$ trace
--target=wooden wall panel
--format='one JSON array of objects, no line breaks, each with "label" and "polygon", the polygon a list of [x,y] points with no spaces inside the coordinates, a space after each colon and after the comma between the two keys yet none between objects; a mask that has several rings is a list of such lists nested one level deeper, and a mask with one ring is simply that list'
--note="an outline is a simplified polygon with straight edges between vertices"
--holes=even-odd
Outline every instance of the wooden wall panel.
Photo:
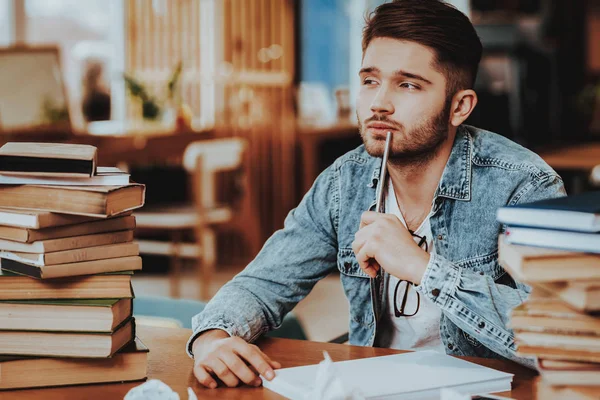
[{"label": "wooden wall panel", "polygon": [[600,75],[600,4],[596,4],[590,3],[587,17],[587,22],[588,64],[588,71],[596,76]]},{"label": "wooden wall panel", "polygon": [[[126,0],[127,24],[126,58],[127,70],[158,89],[165,85],[174,65],[181,59],[184,66],[182,77],[184,101],[190,105],[196,118],[208,109],[214,110],[216,131],[222,136],[241,136],[250,140],[251,156],[251,180],[254,202],[259,213],[264,238],[268,237],[274,230],[281,227],[286,214],[295,204],[294,178],[295,158],[295,120],[293,111],[295,50],[294,45],[295,20],[293,0],[161,0],[165,6],[162,14],[157,13],[151,0]],[[206,65],[206,40],[212,40],[217,50],[213,70]],[[215,8],[214,23],[210,28],[203,25],[202,13],[209,1]],[[214,85],[214,93],[209,95],[215,107],[202,107],[203,92],[206,100],[207,81]],[[129,116],[140,116],[135,107],[130,107]]]},{"label": "wooden wall panel", "polygon": [[[181,77],[183,101],[190,105],[195,116],[200,116],[201,108],[200,100],[201,78],[200,58],[202,50],[199,45],[200,19],[200,2],[196,0],[162,0],[157,2],[159,8],[153,8],[153,0],[126,0],[125,5],[127,26],[126,30],[127,34],[125,46],[126,58],[126,70],[147,84],[154,94],[162,98],[166,95],[166,85],[177,63],[182,60],[184,67],[184,72]],[[133,118],[140,118],[139,105],[128,101],[128,117]]]},{"label": "wooden wall panel", "polygon": [[265,237],[282,226],[285,215],[295,204],[294,178],[295,156],[295,140],[293,102],[294,50],[294,25],[293,4],[291,0],[225,0],[223,14],[224,61],[232,66],[235,78],[224,85],[225,97],[228,101],[220,127],[221,134],[247,137],[251,143],[253,158],[252,181],[256,189],[255,200],[260,212]]}]

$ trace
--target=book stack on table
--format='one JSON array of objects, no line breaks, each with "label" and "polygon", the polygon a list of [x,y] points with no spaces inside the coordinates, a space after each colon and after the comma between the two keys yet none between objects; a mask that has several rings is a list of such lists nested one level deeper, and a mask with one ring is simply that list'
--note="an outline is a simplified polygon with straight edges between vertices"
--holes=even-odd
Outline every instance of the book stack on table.
[{"label": "book stack on table", "polygon": [[97,167],[96,147],[83,145],[38,143],[7,143],[0,150],[0,371],[0,389],[7,389],[137,380],[146,378],[147,348],[135,336],[135,322],[133,318],[131,275],[142,267],[138,244],[132,239],[136,220],[131,211],[144,206],[145,186],[129,182],[129,175],[115,168]]},{"label": "book stack on table", "polygon": [[510,326],[514,331],[519,353],[524,356],[537,357],[539,370],[542,378],[538,391],[543,398],[565,398],[600,399],[600,192],[591,192],[575,196],[501,208],[498,212],[498,220],[508,226],[504,235],[499,238],[499,259],[502,266],[518,281],[524,282],[532,287],[531,294],[525,302],[513,310],[510,320]]}]

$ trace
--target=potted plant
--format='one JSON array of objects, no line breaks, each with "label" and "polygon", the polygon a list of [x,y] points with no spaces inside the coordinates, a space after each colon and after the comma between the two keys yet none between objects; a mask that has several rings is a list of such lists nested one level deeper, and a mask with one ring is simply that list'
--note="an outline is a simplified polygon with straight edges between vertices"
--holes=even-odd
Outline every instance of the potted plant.
[{"label": "potted plant", "polygon": [[132,97],[137,98],[141,102],[142,116],[145,120],[157,120],[162,117],[168,107],[169,103],[173,101],[178,91],[178,85],[182,70],[182,62],[179,62],[175,67],[167,83],[167,97],[162,99],[148,90],[145,84],[131,75],[124,73],[124,80],[129,93]]}]

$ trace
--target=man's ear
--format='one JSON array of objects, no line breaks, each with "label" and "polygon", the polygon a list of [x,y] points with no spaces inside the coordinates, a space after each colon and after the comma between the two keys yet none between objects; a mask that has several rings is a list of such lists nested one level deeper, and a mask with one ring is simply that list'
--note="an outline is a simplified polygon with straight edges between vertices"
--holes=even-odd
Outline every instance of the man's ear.
[{"label": "man's ear", "polygon": [[451,106],[450,111],[450,122],[452,126],[457,127],[461,124],[467,119],[474,109],[477,104],[478,100],[477,94],[473,89],[468,89],[457,92],[453,97]]}]

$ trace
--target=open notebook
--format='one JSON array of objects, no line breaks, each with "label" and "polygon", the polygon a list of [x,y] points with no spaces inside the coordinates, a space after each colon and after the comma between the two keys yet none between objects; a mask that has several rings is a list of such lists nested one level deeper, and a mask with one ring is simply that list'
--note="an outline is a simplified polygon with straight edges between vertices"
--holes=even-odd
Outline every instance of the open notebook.
[{"label": "open notebook", "polygon": [[[432,351],[420,351],[394,355],[339,362],[333,363],[334,372],[341,380],[344,386],[359,391],[366,399],[440,399],[440,388],[451,388],[460,393],[472,395],[477,394],[511,391],[512,375]],[[276,370],[276,377],[271,381],[263,380],[264,387],[292,399],[306,399],[313,389],[316,378],[318,365],[306,366]]]}]

